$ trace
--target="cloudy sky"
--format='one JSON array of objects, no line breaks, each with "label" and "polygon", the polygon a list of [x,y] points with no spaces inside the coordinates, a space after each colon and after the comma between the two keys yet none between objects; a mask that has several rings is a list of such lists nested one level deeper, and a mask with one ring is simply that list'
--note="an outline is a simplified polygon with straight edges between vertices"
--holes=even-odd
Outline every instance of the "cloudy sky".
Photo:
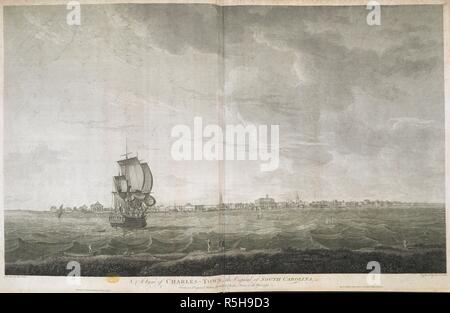
[{"label": "cloudy sky", "polygon": [[65,6],[28,6],[6,7],[4,11],[5,53],[5,128],[4,132],[5,206],[10,209],[46,209],[52,204],[80,205],[98,200],[107,205],[111,203],[112,176],[118,172],[116,161],[125,150],[125,137],[131,150],[150,163],[154,176],[154,195],[159,203],[217,203],[219,191],[218,163],[213,161],[173,161],[170,154],[172,127],[178,124],[192,125],[195,116],[201,116],[205,123],[218,123],[218,109],[222,103],[226,124],[280,124],[280,167],[272,172],[261,172],[259,161],[227,161],[225,165],[224,201],[250,201],[268,193],[278,200],[293,199],[298,192],[303,199],[386,199],[412,201],[444,201],[444,107],[442,10],[440,6],[418,6],[382,7],[381,26],[367,26],[365,7],[278,7],[256,6],[219,7],[207,5],[82,5],[80,26],[67,26]]}]

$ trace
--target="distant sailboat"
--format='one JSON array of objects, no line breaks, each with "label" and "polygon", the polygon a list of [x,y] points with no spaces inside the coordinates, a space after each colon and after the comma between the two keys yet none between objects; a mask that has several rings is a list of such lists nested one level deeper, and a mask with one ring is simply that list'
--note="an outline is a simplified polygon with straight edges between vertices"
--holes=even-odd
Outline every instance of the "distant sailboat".
[{"label": "distant sailboat", "polygon": [[64,212],[63,206],[62,204],[56,212],[56,216],[57,214],[58,219],[60,219]]},{"label": "distant sailboat", "polygon": [[113,177],[114,186],[113,199],[114,212],[110,215],[109,219],[111,226],[115,227],[132,228],[144,228],[146,225],[146,215],[149,208],[155,205],[156,201],[150,194],[153,186],[153,177],[148,164],[140,162],[137,157],[128,158],[128,152],[125,152],[125,159],[117,161],[120,167],[120,175]]}]

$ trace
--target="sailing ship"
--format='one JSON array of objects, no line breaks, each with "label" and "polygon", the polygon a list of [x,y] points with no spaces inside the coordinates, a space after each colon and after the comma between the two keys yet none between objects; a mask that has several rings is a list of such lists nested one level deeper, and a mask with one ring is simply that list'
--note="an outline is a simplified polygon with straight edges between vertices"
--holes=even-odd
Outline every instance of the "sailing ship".
[{"label": "sailing ship", "polygon": [[114,189],[112,193],[113,197],[113,202],[114,212],[110,214],[109,219],[111,226],[115,227],[130,228],[143,228],[147,226],[146,218],[149,208],[155,205],[156,201],[152,195],[150,194],[153,186],[153,177],[148,163],[142,162],[137,157],[128,157],[129,153],[126,151],[124,159],[117,161],[120,171],[118,176],[113,176],[113,181]]}]

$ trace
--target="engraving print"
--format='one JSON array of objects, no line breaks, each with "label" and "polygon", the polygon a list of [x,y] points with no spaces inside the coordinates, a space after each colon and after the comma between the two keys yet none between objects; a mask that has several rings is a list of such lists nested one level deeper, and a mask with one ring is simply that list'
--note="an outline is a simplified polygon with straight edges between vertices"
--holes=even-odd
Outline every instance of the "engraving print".
[{"label": "engraving print", "polygon": [[84,4],[80,5],[20,5],[3,7],[4,59],[4,128],[3,132],[5,275],[68,276],[73,271],[82,276],[203,276],[227,274],[366,274],[374,269],[379,273],[446,273],[445,190],[445,148],[443,10],[441,5],[382,6],[378,11],[365,6],[273,6],[265,5],[221,6],[206,4]]}]

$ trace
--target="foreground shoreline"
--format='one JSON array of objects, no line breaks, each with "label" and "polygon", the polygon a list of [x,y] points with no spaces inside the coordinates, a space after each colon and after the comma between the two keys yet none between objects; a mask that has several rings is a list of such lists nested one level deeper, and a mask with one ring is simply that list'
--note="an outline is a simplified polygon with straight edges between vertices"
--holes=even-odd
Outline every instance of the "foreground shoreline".
[{"label": "foreground shoreline", "polygon": [[9,263],[5,263],[5,275],[65,276],[70,272],[66,268],[69,261],[79,261],[81,268],[81,276],[99,277],[114,276],[207,276],[227,274],[295,274],[368,273],[367,264],[373,260],[380,263],[382,273],[446,273],[446,254],[444,249],[431,249],[423,252],[389,253],[384,251],[364,252],[345,250],[301,250],[287,249],[265,251],[261,250],[245,252],[239,251],[229,251],[222,253],[192,253],[185,255],[150,255],[146,254],[127,256],[56,256],[44,260]]}]

